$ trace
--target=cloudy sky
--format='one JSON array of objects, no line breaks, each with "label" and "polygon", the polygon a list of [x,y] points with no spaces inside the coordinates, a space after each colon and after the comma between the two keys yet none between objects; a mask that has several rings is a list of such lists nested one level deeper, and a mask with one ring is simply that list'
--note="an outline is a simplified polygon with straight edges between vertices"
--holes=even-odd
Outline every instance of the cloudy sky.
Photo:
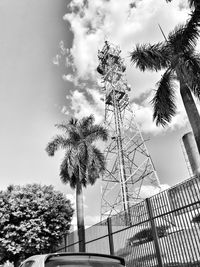
[{"label": "cloudy sky", "polygon": [[[136,43],[151,43],[162,41],[163,37],[158,27],[159,23],[166,35],[178,24],[184,22],[188,17],[189,11],[186,0],[175,0],[167,5],[164,0],[75,0],[71,1],[63,0],[17,0],[0,0],[0,28],[1,32],[0,43],[0,117],[1,124],[0,153],[0,183],[1,189],[5,189],[9,184],[23,184],[35,182],[46,184],[51,184],[66,194],[73,194],[69,187],[62,185],[59,179],[59,165],[63,155],[61,151],[53,158],[49,158],[44,150],[48,141],[56,134],[55,123],[61,122],[73,115],[79,118],[84,115],[95,114],[97,123],[102,120],[104,106],[101,100],[102,93],[99,87],[99,77],[95,71],[98,64],[97,51],[102,48],[105,39],[120,46],[127,65],[127,79],[132,88],[130,95],[137,121],[141,128],[145,139],[148,139],[147,146],[154,162],[161,184],[173,185],[189,177],[180,142],[182,135],[190,130],[179,94],[177,89],[177,115],[166,129],[156,127],[152,120],[152,110],[149,103],[151,99],[156,82],[160,79],[162,73],[140,73],[130,62],[129,53]],[[95,187],[85,190],[85,208],[87,224],[92,224],[99,215],[100,207],[100,181]],[[95,196],[96,202],[91,201]]]}]

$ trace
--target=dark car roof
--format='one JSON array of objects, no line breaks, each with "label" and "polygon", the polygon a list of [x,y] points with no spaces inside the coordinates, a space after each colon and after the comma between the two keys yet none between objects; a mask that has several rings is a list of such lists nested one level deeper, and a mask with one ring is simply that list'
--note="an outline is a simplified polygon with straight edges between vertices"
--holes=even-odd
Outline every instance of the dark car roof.
[{"label": "dark car roof", "polygon": [[103,254],[96,253],[82,252],[56,252],[58,253],[54,253],[48,254],[48,255],[46,259],[46,260],[54,256],[58,256],[61,255],[59,256],[63,255],[62,256],[66,255],[70,256],[71,254],[71,256],[78,255],[76,256],[81,255],[92,256],[96,256],[104,258],[106,257],[107,258],[119,260],[122,265],[125,265],[125,260],[121,257],[113,255]]}]

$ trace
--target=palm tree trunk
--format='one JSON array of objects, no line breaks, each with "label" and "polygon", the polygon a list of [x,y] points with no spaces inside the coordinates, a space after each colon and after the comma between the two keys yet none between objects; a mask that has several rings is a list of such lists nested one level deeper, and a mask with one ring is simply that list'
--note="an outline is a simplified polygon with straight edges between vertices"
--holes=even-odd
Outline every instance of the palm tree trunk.
[{"label": "palm tree trunk", "polygon": [[77,182],[76,189],[76,200],[77,218],[77,226],[78,230],[79,246],[79,252],[85,252],[85,233],[84,220],[83,203],[83,197],[82,186],[80,182]]},{"label": "palm tree trunk", "polygon": [[180,91],[185,108],[190,124],[192,128],[193,132],[195,138],[199,153],[200,155],[200,116],[193,98],[190,90],[186,84],[182,81],[180,81]]}]

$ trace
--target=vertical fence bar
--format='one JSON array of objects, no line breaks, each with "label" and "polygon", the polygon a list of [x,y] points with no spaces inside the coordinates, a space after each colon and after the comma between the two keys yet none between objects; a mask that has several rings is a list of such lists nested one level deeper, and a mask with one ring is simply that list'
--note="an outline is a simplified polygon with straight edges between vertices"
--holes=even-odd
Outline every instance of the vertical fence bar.
[{"label": "vertical fence bar", "polygon": [[149,217],[151,225],[152,230],[152,234],[154,241],[156,253],[159,267],[164,267],[162,261],[162,259],[161,252],[158,240],[158,237],[155,224],[153,217],[153,214],[150,200],[148,197],[146,200],[147,208],[149,215]]},{"label": "vertical fence bar", "polygon": [[114,255],[114,245],[112,231],[112,226],[111,219],[109,216],[107,219],[108,233],[109,245],[110,251],[110,255]]},{"label": "vertical fence bar", "polygon": [[[172,235],[172,240],[176,242],[174,243],[177,244],[179,248],[179,244],[181,243],[179,236],[177,232],[179,229],[180,228],[179,223],[179,219],[177,217],[178,211],[174,211],[177,207],[174,206],[174,200],[175,192],[172,191],[170,195],[169,193],[168,195],[170,206],[171,211],[169,215],[172,222],[173,220],[175,224],[175,228],[176,228]],[[176,261],[181,261],[181,253],[178,253],[175,247],[173,250],[172,248],[173,256],[173,260]],[[181,248],[180,249],[181,251]]]},{"label": "vertical fence bar", "polygon": [[67,234],[65,234],[64,237],[64,251],[67,252]]},{"label": "vertical fence bar", "polygon": [[[185,253],[187,253],[187,251],[191,251],[192,252],[190,256],[190,254],[188,254],[188,259],[189,257],[190,262],[194,262],[196,259],[197,258],[195,254],[195,239],[194,241],[192,237],[191,239],[191,232],[192,232],[190,220],[189,215],[190,211],[191,213],[191,208],[194,206],[190,206],[190,207],[182,209],[185,213],[183,217],[182,215],[182,219],[185,230],[185,241],[187,248],[185,249]],[[187,183],[185,188],[184,186],[185,193],[183,194],[183,198],[185,202],[184,205],[191,204],[192,198],[189,193],[189,196],[188,194],[190,190],[191,192],[191,189],[188,190],[188,188]],[[190,244],[187,244],[188,243]]]}]

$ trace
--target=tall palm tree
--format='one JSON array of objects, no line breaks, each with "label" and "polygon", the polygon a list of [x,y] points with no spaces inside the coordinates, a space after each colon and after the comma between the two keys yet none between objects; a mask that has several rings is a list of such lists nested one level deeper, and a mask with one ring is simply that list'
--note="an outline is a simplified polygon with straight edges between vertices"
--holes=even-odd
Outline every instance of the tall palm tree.
[{"label": "tall palm tree", "polygon": [[54,153],[59,149],[64,149],[65,155],[62,162],[60,166],[60,178],[63,183],[69,183],[72,189],[76,189],[76,200],[77,218],[77,222],[79,241],[79,251],[85,252],[85,233],[84,222],[83,201],[83,197],[82,188],[87,186],[89,184],[93,185],[103,172],[105,168],[105,160],[104,156],[100,150],[95,146],[94,142],[100,139],[101,140],[106,141],[108,136],[106,129],[99,125],[94,124],[94,119],[93,115],[89,115],[91,116],[85,117],[78,121],[77,119],[73,118],[66,123],[57,124],[56,127],[64,132],[62,133],[64,134],[55,136],[52,141],[49,142],[46,148],[46,150],[49,156],[54,156]]},{"label": "tall palm tree", "polygon": [[156,124],[164,126],[169,122],[176,112],[175,95],[175,85],[174,81],[177,79],[180,84],[180,92],[195,138],[200,153],[200,118],[194,101],[191,92],[200,100],[200,57],[195,50],[195,47],[199,36],[200,14],[200,9],[197,8],[192,12],[190,20],[188,20],[186,24],[177,26],[173,31],[169,33],[168,38],[165,37],[165,41],[152,45],[150,44],[136,45],[135,49],[130,53],[132,63],[135,63],[138,68],[143,71],[147,70],[156,71],[166,69],[166,70],[161,79],[157,84],[158,87],[154,97],[153,96],[152,103],[154,108],[153,119],[156,120]]}]

